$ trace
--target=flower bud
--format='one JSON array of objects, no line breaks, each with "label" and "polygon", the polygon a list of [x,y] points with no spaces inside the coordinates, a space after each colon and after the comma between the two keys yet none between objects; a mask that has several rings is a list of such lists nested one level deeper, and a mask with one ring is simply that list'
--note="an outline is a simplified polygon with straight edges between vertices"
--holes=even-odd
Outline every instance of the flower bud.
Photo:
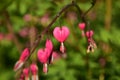
[{"label": "flower bud", "polygon": [[25,48],[21,55],[19,60],[24,61],[28,58],[30,54],[30,50],[27,48]]},{"label": "flower bud", "polygon": [[38,80],[39,79],[38,76],[38,68],[36,64],[34,62],[32,65],[31,63],[30,69],[32,73],[32,80]]},{"label": "flower bud", "polygon": [[30,80],[29,75],[29,68],[24,68],[23,71],[24,77],[25,75],[25,80]]},{"label": "flower bud", "polygon": [[52,51],[53,47],[52,41],[49,39],[47,39],[46,42],[45,46],[48,50],[48,57],[49,57]]},{"label": "flower bud", "polygon": [[19,60],[17,61],[14,67],[14,71],[16,71],[22,67],[25,61],[29,56],[30,54],[30,50],[27,48],[25,48],[22,53]]},{"label": "flower bud", "polygon": [[93,30],[88,31],[86,32],[86,36],[87,38],[91,38],[92,37],[94,33]]},{"label": "flower bud", "polygon": [[85,23],[83,22],[84,23],[79,23],[79,25],[78,25],[81,30],[84,30],[85,28]]}]

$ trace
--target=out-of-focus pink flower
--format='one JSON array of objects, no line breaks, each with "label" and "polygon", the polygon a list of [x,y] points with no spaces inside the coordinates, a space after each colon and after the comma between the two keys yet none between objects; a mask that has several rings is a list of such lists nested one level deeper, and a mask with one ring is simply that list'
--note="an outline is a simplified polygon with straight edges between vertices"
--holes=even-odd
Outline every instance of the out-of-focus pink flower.
[{"label": "out-of-focus pink flower", "polygon": [[53,51],[52,53],[52,57],[50,63],[54,63],[54,61],[55,61],[61,58],[61,57],[57,52]]},{"label": "out-of-focus pink flower", "polygon": [[67,15],[68,21],[72,23],[73,23],[77,20],[77,16],[75,12],[68,12]]},{"label": "out-of-focus pink flower", "polygon": [[39,80],[38,75],[38,68],[36,64],[34,62],[32,65],[31,63],[30,69],[32,73],[32,80]]},{"label": "out-of-focus pink flower", "polygon": [[27,48],[25,48],[22,53],[19,59],[16,63],[14,67],[14,71],[16,71],[21,68],[26,60],[29,56],[30,54],[30,50]]},{"label": "out-of-focus pink flower", "polygon": [[20,76],[19,80],[25,80],[25,77],[23,73],[20,75]]},{"label": "out-of-focus pink flower", "polygon": [[38,59],[41,63],[45,64],[43,63],[47,63],[48,59],[48,55],[49,49],[45,48],[46,49],[39,49],[38,52]]},{"label": "out-of-focus pink flower", "polygon": [[30,80],[29,75],[29,68],[24,68],[23,71],[24,77],[25,75],[25,80]]},{"label": "out-of-focus pink flower", "polygon": [[6,34],[5,37],[6,40],[10,40],[10,42],[13,38],[13,35],[11,34]]},{"label": "out-of-focus pink flower", "polygon": [[26,14],[26,16],[25,14],[23,18],[24,20],[24,21],[28,22],[32,20],[32,16],[30,14]]},{"label": "out-of-focus pink flower", "polygon": [[100,57],[99,62],[101,66],[101,67],[105,67],[106,63],[106,62],[105,58],[101,58]]},{"label": "out-of-focus pink flower", "polygon": [[65,26],[60,27],[62,28],[58,27],[56,27],[53,32],[54,37],[60,42],[64,42],[67,38],[68,37],[70,32],[69,33],[69,29]]},{"label": "out-of-focus pink flower", "polygon": [[42,16],[40,20],[41,24],[45,26],[45,25],[49,23],[50,20],[49,15],[50,14],[44,14],[46,15]]},{"label": "out-of-focus pink flower", "polygon": [[22,37],[26,37],[27,36],[29,32],[29,28],[25,28],[27,27],[23,28],[24,29],[20,30],[19,35]]},{"label": "out-of-focus pink flower", "polygon": [[0,33],[0,39],[1,41],[4,37],[4,34],[2,33]]}]

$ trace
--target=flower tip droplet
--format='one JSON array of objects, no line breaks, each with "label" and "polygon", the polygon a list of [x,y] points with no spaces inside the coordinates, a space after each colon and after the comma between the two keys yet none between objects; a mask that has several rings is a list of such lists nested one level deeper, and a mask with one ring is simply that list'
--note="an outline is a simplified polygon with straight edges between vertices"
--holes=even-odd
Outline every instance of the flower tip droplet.
[{"label": "flower tip droplet", "polygon": [[47,63],[44,63],[43,66],[43,71],[46,75],[48,72],[48,67]]}]

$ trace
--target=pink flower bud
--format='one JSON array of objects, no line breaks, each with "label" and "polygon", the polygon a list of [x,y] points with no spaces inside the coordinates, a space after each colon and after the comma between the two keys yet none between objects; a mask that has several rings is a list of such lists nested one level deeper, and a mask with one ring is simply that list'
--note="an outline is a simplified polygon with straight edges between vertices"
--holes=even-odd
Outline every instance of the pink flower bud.
[{"label": "pink flower bud", "polygon": [[38,60],[42,63],[46,63],[48,60],[48,49],[46,48],[44,49],[39,49],[38,52]]},{"label": "pink flower bud", "polygon": [[32,80],[39,80],[38,75],[38,68],[36,64],[34,62],[33,65],[32,63],[30,67],[32,74]]},{"label": "pink flower bud", "polygon": [[46,75],[48,71],[48,67],[47,63],[44,63],[43,66],[43,71]]},{"label": "pink flower bud", "polygon": [[36,75],[38,72],[38,68],[36,64],[34,62],[32,65],[31,63],[30,69],[33,75]]},{"label": "pink flower bud", "polygon": [[25,48],[21,55],[19,60],[24,61],[28,58],[30,54],[30,50],[27,48]]},{"label": "pink flower bud", "polygon": [[20,75],[20,76],[19,80],[24,80],[25,77],[23,73]]},{"label": "pink flower bud", "polygon": [[46,42],[45,47],[49,50],[48,54],[48,58],[49,57],[52,51],[53,47],[52,41],[49,39],[47,39]]},{"label": "pink flower bud", "polygon": [[24,77],[25,75],[25,80],[30,80],[29,77],[29,68],[24,68],[23,71]]},{"label": "pink flower bud", "polygon": [[86,32],[86,36],[87,38],[91,38],[92,37],[94,33],[93,30],[88,31]]},{"label": "pink flower bud", "polygon": [[19,60],[17,61],[14,67],[14,71],[16,71],[22,67],[25,61],[29,56],[30,54],[30,50],[27,48],[25,48],[22,53]]},{"label": "pink flower bud", "polygon": [[83,22],[84,23],[79,23],[79,25],[78,25],[81,30],[84,30],[85,28],[85,23]]},{"label": "pink flower bud", "polygon": [[70,33],[68,28],[66,26],[62,26],[60,29],[60,27],[56,27],[53,32],[54,37],[60,42],[62,42],[66,40],[69,35],[69,33]]}]

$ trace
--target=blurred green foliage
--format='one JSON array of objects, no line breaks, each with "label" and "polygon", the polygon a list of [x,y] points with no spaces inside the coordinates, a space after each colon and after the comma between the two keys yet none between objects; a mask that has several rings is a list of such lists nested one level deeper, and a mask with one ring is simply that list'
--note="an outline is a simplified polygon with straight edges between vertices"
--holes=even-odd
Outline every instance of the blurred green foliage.
[{"label": "blurred green foliage", "polygon": [[[60,26],[60,24],[63,25],[69,26],[69,28],[71,32],[69,37],[65,44],[67,51],[67,58],[65,59],[61,59],[57,60],[54,64],[49,65],[49,71],[47,75],[43,74],[42,69],[42,67],[38,61],[39,69],[39,76],[40,80],[120,80],[120,54],[119,56],[120,48],[120,25],[119,21],[120,13],[120,4],[119,6],[120,0],[110,0],[112,1],[112,5],[111,9],[112,9],[111,15],[112,19],[110,23],[110,28],[106,30],[105,22],[105,18],[106,14],[105,13],[107,9],[104,8],[106,8],[106,4],[104,0],[98,0],[98,2],[95,6],[90,12],[87,16],[88,17],[90,22],[90,26],[94,31],[94,39],[96,42],[98,47],[95,51],[94,53],[86,54],[87,43],[86,39],[82,38],[81,36],[81,32],[78,27],[78,23],[82,20],[78,18],[78,13],[75,8],[70,8],[64,13],[61,16],[53,25],[50,31],[51,35],[50,37],[52,40],[54,44],[55,49],[59,51],[59,45],[60,45],[52,36],[52,31],[55,26]],[[20,51],[17,46],[20,46],[15,44],[13,38],[11,40],[11,35],[10,31],[7,26],[6,20],[4,15],[6,11],[9,15],[12,26],[11,28],[13,31],[18,41],[22,46],[22,50],[24,48],[29,41],[29,39],[28,35],[25,37],[20,34],[22,29],[28,28],[28,29],[32,26],[34,26],[37,30],[39,34],[49,23],[60,9],[70,2],[72,0],[1,0],[0,3],[0,33],[4,34],[4,38],[0,39],[0,80],[14,80],[15,72],[13,71],[13,67],[16,61],[18,60],[20,55]],[[90,7],[90,0],[76,0],[76,1],[84,12],[85,11]],[[28,14],[32,16],[32,21],[30,22],[26,22],[23,17],[27,14]],[[45,39],[43,39],[43,41],[38,45],[37,49],[45,45]],[[45,18],[48,22],[40,20],[45,17]]]}]

